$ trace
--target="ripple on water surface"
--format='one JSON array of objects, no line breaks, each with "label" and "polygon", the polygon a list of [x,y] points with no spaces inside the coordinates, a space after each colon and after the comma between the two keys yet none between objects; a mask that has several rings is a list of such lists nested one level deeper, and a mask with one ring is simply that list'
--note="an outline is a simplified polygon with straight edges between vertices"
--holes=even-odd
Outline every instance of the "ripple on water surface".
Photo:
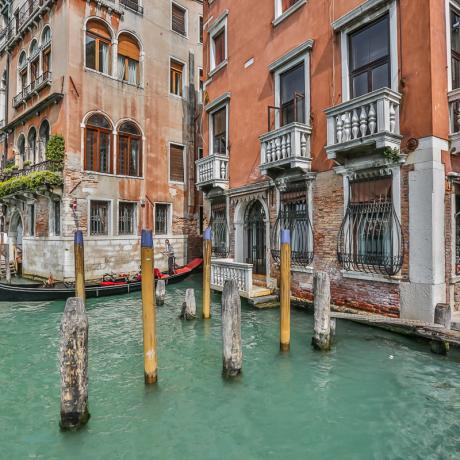
[{"label": "ripple on water surface", "polygon": [[[244,304],[242,314],[244,354],[243,376],[231,382],[221,379],[221,341],[219,295],[213,296],[212,321],[183,322],[177,319],[186,287],[200,288],[200,277],[194,277],[184,284],[168,287],[166,304],[156,310],[159,347],[159,385],[147,389],[143,383],[141,308],[140,295],[93,300],[87,305],[90,327],[90,423],[78,433],[61,433],[58,428],[59,413],[58,334],[63,302],[24,304],[0,303],[0,344],[1,360],[0,383],[0,459],[135,459],[139,458],[190,459],[316,458],[329,459],[452,459],[460,457],[460,357],[454,352],[447,358],[430,355],[426,346],[388,333],[342,321],[338,323],[337,347],[329,354],[316,353],[311,350],[312,318],[308,312],[292,310],[292,352],[283,356],[278,353],[278,310],[257,311]],[[201,296],[197,290],[197,304],[201,305]]]}]

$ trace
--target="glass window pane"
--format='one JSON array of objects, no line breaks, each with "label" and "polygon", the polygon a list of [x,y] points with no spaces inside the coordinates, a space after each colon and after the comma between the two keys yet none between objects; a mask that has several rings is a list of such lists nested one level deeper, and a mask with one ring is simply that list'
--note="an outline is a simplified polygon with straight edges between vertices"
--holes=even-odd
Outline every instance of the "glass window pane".
[{"label": "glass window pane", "polygon": [[366,72],[353,77],[352,81],[353,97],[358,97],[364,94],[367,94],[369,90],[368,87],[368,73]]},{"label": "glass window pane", "polygon": [[96,140],[97,132],[87,128],[86,137],[86,170],[94,170],[95,166],[95,156]]},{"label": "glass window pane", "polygon": [[455,11],[451,11],[451,49],[457,52],[460,53],[460,15],[458,15]]},{"label": "glass window pane", "polygon": [[104,172],[106,173],[110,172],[110,134],[101,132],[99,135],[100,137],[100,172]]},{"label": "glass window pane", "polygon": [[128,154],[128,138],[123,136],[119,136],[119,142],[118,163],[119,167],[118,168],[118,173],[123,175],[127,175],[126,167],[125,167]]},{"label": "glass window pane", "polygon": [[99,41],[99,69],[98,69],[100,72],[108,74],[109,72],[109,48],[108,44],[102,41]]},{"label": "glass window pane", "polygon": [[86,37],[86,67],[96,70],[96,40],[92,37],[88,35]]},{"label": "glass window pane", "polygon": [[373,69],[372,74],[372,90],[376,90],[385,87],[390,87],[389,76],[389,72],[388,63]]},{"label": "glass window pane", "polygon": [[302,64],[280,75],[280,79],[281,103],[283,104],[293,100],[296,93],[305,94],[305,78],[304,65]]},{"label": "glass window pane", "polygon": [[131,150],[129,160],[129,175],[134,176],[138,176],[140,175],[138,171],[139,159],[140,143],[139,139],[131,139]]},{"label": "glass window pane", "polygon": [[226,106],[216,112],[212,115],[213,125],[213,153],[218,154],[226,154],[227,147],[226,144]]}]

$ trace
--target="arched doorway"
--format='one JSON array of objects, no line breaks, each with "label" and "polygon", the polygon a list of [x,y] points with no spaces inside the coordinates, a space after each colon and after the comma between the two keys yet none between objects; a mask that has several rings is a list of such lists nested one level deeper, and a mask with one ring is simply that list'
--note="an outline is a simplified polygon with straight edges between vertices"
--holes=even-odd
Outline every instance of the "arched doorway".
[{"label": "arched doorway", "polygon": [[19,274],[21,273],[22,261],[22,254],[23,232],[23,227],[22,218],[19,212],[17,210],[11,217],[9,226],[8,237],[10,248],[10,258],[15,261],[17,273]]},{"label": "arched doorway", "polygon": [[261,275],[266,275],[266,226],[265,222],[266,218],[265,212],[261,202],[258,200],[248,206],[245,218],[245,255],[246,263],[253,264],[253,273]]}]

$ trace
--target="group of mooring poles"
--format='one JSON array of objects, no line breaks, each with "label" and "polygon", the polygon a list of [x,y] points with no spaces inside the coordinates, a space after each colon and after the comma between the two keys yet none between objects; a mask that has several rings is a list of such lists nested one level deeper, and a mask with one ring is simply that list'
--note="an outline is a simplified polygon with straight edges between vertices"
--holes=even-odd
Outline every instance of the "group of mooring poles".
[{"label": "group of mooring poles", "polygon": [[[88,422],[90,415],[88,408],[88,319],[85,308],[86,297],[85,290],[85,266],[83,232],[76,230],[74,238],[75,280],[75,297],[67,299],[60,327],[60,367],[61,389],[60,425],[63,430],[79,429]],[[154,270],[154,252],[153,235],[151,230],[142,230],[141,243],[141,267],[144,371],[144,380],[147,385],[155,384],[158,380],[157,340],[156,335],[156,305],[163,305],[165,297],[165,280],[158,280],[155,289]],[[241,322],[241,303],[237,285],[234,280],[229,280],[225,283],[222,301],[223,374],[229,378],[240,374],[242,365]],[[211,255],[212,251],[211,232],[209,227],[204,233],[203,250],[204,257],[203,278],[203,320],[211,319]],[[196,319],[196,303],[194,289],[187,289],[180,316],[181,319],[190,320]]]}]

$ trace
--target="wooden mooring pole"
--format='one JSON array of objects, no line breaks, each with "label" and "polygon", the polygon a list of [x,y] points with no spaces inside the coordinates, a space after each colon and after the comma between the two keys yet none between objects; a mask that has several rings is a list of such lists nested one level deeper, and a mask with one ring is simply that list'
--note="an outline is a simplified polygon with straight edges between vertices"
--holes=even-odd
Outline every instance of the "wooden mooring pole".
[{"label": "wooden mooring pole", "polygon": [[74,235],[74,248],[75,270],[75,296],[81,298],[84,302],[86,301],[85,284],[85,275],[84,252],[84,247],[83,234],[81,230],[77,230]]},{"label": "wooden mooring pole", "polygon": [[223,375],[226,377],[235,377],[241,373],[243,356],[242,350],[241,329],[241,301],[236,280],[225,280],[222,296],[222,327],[223,349]]},{"label": "wooden mooring pole", "polygon": [[155,319],[156,314],[155,309],[154,280],[153,272],[154,264],[153,236],[151,230],[142,230],[141,243],[141,265],[142,287],[143,325],[144,366],[144,375],[146,384],[153,384],[157,382],[157,361],[156,342]]},{"label": "wooden mooring pole", "polygon": [[203,240],[203,302],[202,313],[203,319],[210,319],[211,315],[211,266],[212,244],[212,232],[210,226],[204,231]]},{"label": "wooden mooring pole", "polygon": [[195,293],[193,288],[187,288],[186,291],[185,301],[183,302],[182,309],[180,317],[181,319],[192,320],[196,319],[196,306]]},{"label": "wooden mooring pole", "polygon": [[63,430],[77,429],[86,424],[90,416],[88,409],[88,321],[83,300],[79,298],[68,298],[60,326],[60,368],[61,390],[60,419],[60,425]]},{"label": "wooden mooring pole", "polygon": [[291,273],[291,261],[290,230],[281,230],[281,244],[280,267],[280,349],[282,352],[286,352],[290,350],[290,295]]},{"label": "wooden mooring pole", "polygon": [[[325,351],[331,350],[331,329],[330,306],[330,285],[329,274],[322,272],[315,272],[313,281],[314,301],[314,335],[312,339],[312,344],[315,349]],[[335,334],[335,323],[332,328]]]},{"label": "wooden mooring pole", "polygon": [[[434,323],[442,326],[449,331],[451,328],[451,308],[449,304],[440,303],[436,305],[434,315]],[[436,354],[447,355],[449,348],[449,342],[444,341],[440,340],[431,340],[430,345],[431,351]]]}]

